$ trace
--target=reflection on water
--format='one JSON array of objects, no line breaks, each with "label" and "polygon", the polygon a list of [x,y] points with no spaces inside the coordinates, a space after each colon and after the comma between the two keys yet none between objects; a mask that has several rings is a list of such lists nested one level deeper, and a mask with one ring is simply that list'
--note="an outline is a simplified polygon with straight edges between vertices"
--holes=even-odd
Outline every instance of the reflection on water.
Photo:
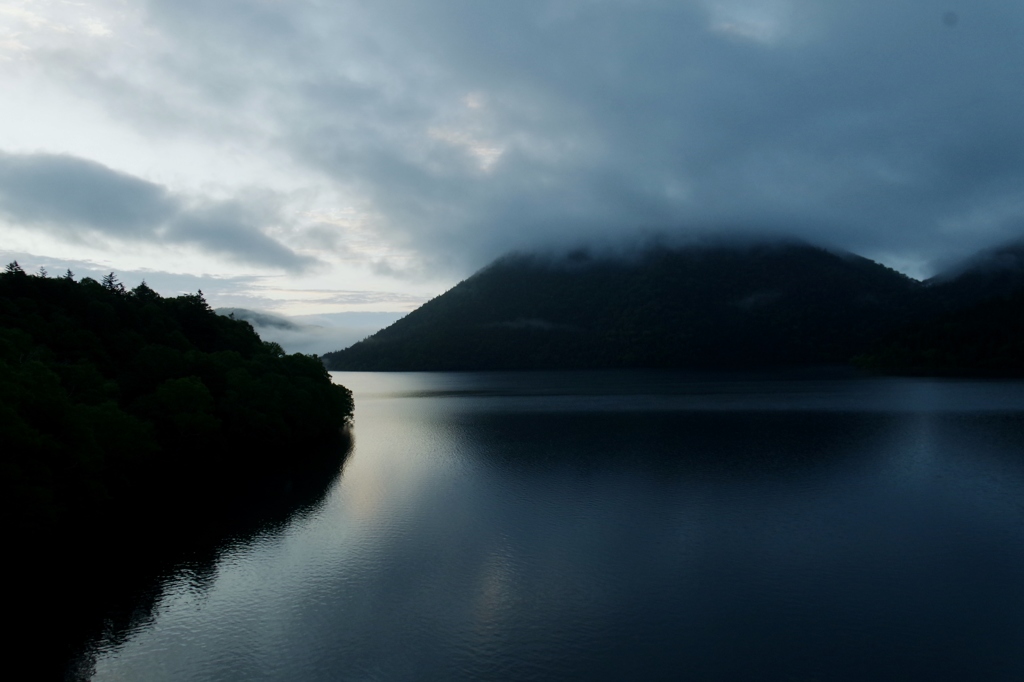
[{"label": "reflection on water", "polygon": [[[14,614],[33,650],[43,649],[39,642],[45,636],[45,649],[53,653],[34,664],[39,679],[63,678],[76,681],[93,677],[96,652],[118,649],[136,633],[159,623],[156,615],[170,600],[201,595],[215,583],[219,564],[239,548],[261,543],[305,517],[315,515],[328,490],[336,484],[353,444],[348,434],[339,434],[339,438],[321,451],[288,466],[273,479],[244,477],[218,500],[182,498],[180,508],[172,510],[173,523],[162,523],[150,513],[147,527],[131,519],[115,519],[122,526],[96,530],[88,537],[71,536],[69,544],[33,561],[39,575],[21,576],[19,587],[34,595],[31,608]],[[70,664],[64,651],[81,651],[83,642],[91,642],[86,655],[72,654]]]},{"label": "reflection on water", "polygon": [[552,680],[691,679],[708,680],[1018,680],[1024,672],[1024,397],[1023,384],[896,380],[752,379],[608,372],[489,374],[335,374],[356,393],[355,447],[342,476],[317,508],[272,531],[222,549],[202,572],[179,571],[166,581],[154,612],[122,638],[99,638],[91,654],[94,680]]}]

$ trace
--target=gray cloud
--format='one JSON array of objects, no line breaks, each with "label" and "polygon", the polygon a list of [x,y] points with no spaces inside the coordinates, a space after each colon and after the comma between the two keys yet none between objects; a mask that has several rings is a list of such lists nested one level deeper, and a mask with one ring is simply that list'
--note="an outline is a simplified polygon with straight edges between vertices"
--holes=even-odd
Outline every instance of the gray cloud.
[{"label": "gray cloud", "polygon": [[263,205],[252,207],[239,200],[192,200],[172,194],[164,187],[114,170],[89,160],[64,155],[42,154],[12,154],[0,152],[0,214],[13,222],[43,228],[67,237],[82,240],[96,234],[116,240],[190,244],[240,262],[297,271],[314,264],[315,260],[296,253],[264,233],[267,223],[278,218]]},{"label": "gray cloud", "polygon": [[135,238],[154,231],[180,211],[166,190],[158,185],[112,170],[94,162],[67,156],[42,154],[26,155],[0,153],[0,211],[15,220],[51,226],[55,229],[71,231],[84,225],[113,236]]},{"label": "gray cloud", "polygon": [[[472,268],[507,250],[599,239],[632,239],[639,233],[738,228],[792,233],[865,253],[928,261],[1019,236],[1024,222],[1024,138],[1018,130],[1023,108],[1024,4],[953,1],[940,7],[927,0],[692,0],[550,0],[526,3],[484,3],[467,0],[400,0],[268,3],[149,0],[146,18],[164,46],[145,54],[145,75],[73,72],[131,117],[159,110],[160,125],[175,125],[199,134],[260,135],[305,168],[360,196],[375,216],[378,238],[419,252],[422,267]],[[241,110],[262,125],[229,125]],[[158,210],[164,200],[157,192],[145,210]],[[178,103],[168,91],[188,91],[192,96]],[[254,245],[258,257],[275,258]]]},{"label": "gray cloud", "polygon": [[380,304],[412,304],[417,305],[423,302],[421,297],[393,292],[373,291],[334,291],[317,300],[323,303],[351,305]]}]

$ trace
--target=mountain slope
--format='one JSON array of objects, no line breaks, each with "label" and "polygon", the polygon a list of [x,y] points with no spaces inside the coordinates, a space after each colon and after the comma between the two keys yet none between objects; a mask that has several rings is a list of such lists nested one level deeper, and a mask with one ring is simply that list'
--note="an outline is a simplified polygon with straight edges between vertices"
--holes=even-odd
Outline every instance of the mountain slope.
[{"label": "mountain slope", "polygon": [[975,305],[988,300],[1006,296],[1024,288],[1024,241],[1016,241],[983,251],[925,282],[931,296],[942,301],[944,308],[951,311]]},{"label": "mountain slope", "polygon": [[650,249],[631,259],[601,259],[580,252],[564,258],[517,255],[504,257],[387,328],[345,350],[327,354],[323,358],[329,369],[360,370],[459,370],[650,367],[716,368],[793,365],[841,362],[921,311],[924,289],[918,282],[866,259],[796,242]]},{"label": "mountain slope", "polygon": [[1015,293],[990,299],[900,329],[868,352],[857,358],[857,364],[867,369],[890,374],[915,375],[983,376],[1000,377],[1024,375],[1024,290],[1018,289]]},{"label": "mountain slope", "polygon": [[960,265],[925,282],[927,295],[936,314],[896,330],[856,359],[858,364],[868,369],[893,374],[969,376],[1024,376],[1024,242],[1014,242],[981,252]]}]

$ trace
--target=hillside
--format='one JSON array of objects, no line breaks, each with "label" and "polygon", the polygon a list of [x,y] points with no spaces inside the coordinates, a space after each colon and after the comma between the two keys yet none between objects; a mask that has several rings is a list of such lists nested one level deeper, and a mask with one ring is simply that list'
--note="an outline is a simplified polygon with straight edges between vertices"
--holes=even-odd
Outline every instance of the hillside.
[{"label": "hillside", "polygon": [[857,358],[857,364],[867,369],[893,374],[967,376],[1024,376],[1024,243],[1015,242],[982,252],[925,283],[927,293],[934,303],[935,315],[897,329]]},{"label": "hillside", "polygon": [[742,246],[721,244],[680,248],[654,247],[628,259],[603,258],[580,252],[561,258],[517,254],[502,258],[387,328],[345,350],[327,354],[322,358],[330,370],[467,370],[662,367],[685,368],[736,368],[841,363],[901,324],[924,316],[931,310],[925,287],[916,281],[864,258],[794,242],[762,242]]},{"label": "hillside", "polygon": [[993,248],[984,250],[947,269],[924,283],[933,298],[942,302],[945,310],[952,311],[975,305],[987,300],[1004,297],[1024,288],[1024,242],[1016,241]]},{"label": "hillside", "polygon": [[867,369],[893,374],[936,376],[1024,376],[1024,291],[999,297],[901,329],[857,359],[857,364]]},{"label": "hillside", "polygon": [[180,526],[206,503],[228,498],[247,481],[266,476],[280,477],[312,460],[335,440],[353,412],[351,393],[333,383],[316,357],[284,354],[279,346],[262,342],[248,323],[216,315],[200,294],[163,298],[144,284],[127,292],[111,274],[102,282],[28,275],[13,263],[0,276],[0,431],[4,435],[3,490],[6,516],[15,535],[47,537],[56,530],[123,526],[161,519]]}]

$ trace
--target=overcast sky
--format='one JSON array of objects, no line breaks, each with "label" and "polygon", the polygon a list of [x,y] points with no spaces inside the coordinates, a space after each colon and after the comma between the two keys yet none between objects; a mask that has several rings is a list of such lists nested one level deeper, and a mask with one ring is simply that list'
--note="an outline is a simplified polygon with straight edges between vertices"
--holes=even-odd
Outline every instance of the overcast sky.
[{"label": "overcast sky", "polygon": [[654,234],[717,230],[784,232],[860,253],[921,277],[939,263],[1024,234],[1024,3],[1001,0],[434,0],[0,0],[0,256],[86,272],[110,270],[168,283],[165,294],[202,287],[212,303],[298,314],[411,309],[508,250],[631,242]]}]

